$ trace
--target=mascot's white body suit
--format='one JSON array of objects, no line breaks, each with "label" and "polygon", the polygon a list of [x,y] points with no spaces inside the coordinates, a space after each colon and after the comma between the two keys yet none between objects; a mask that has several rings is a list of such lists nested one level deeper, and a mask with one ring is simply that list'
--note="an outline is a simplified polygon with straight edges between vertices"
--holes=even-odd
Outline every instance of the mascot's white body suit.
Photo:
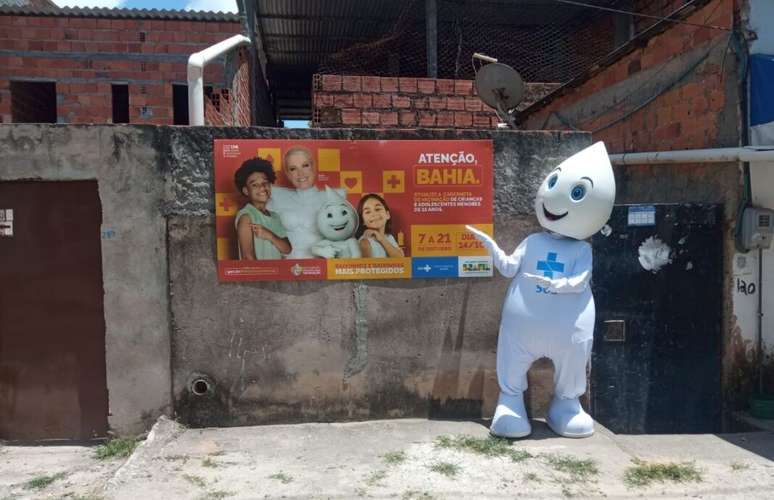
[{"label": "mascot's white body suit", "polygon": [[586,368],[592,349],[595,309],[590,283],[592,271],[592,252],[590,244],[584,240],[601,229],[610,216],[615,195],[615,179],[604,145],[599,142],[567,159],[549,174],[539,188],[535,205],[538,220],[546,232],[528,235],[510,256],[502,251],[492,238],[475,228],[468,227],[491,253],[495,267],[505,276],[514,278],[508,290],[503,309],[497,347],[497,374],[501,391],[490,431],[495,435],[511,438],[523,437],[531,433],[531,426],[523,403],[523,392],[527,387],[527,372],[533,362],[540,357],[549,357],[555,365],[554,396],[546,420],[548,424],[557,434],[568,437],[586,437],[593,434],[593,419],[583,410],[578,399],[586,390]]}]

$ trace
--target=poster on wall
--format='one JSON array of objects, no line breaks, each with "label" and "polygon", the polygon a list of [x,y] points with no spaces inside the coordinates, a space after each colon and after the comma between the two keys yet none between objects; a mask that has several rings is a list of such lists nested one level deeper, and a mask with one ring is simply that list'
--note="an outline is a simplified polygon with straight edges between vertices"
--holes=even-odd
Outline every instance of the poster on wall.
[{"label": "poster on wall", "polygon": [[215,139],[214,152],[218,276],[220,281],[333,280],[492,277],[492,259],[464,225],[472,225],[491,235],[493,230],[493,148],[491,140],[323,140]]}]

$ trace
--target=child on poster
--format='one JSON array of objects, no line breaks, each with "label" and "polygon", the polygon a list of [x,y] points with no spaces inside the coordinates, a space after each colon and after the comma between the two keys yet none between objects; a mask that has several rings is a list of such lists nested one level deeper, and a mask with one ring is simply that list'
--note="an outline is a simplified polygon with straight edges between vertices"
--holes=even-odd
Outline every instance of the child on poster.
[{"label": "child on poster", "polygon": [[271,197],[271,187],[276,177],[271,163],[265,159],[254,158],[244,162],[237,170],[234,177],[236,187],[241,194],[248,198],[248,203],[238,211],[235,217],[235,224],[238,238],[239,260],[249,260],[280,259],[291,251],[291,246],[284,228],[277,213],[267,210],[266,205]]},{"label": "child on poster", "polygon": [[363,258],[380,258],[391,257],[395,258],[404,257],[404,253],[391,233],[391,216],[389,208],[384,199],[375,193],[371,193],[362,197],[358,205],[358,213],[361,223],[356,234]]}]

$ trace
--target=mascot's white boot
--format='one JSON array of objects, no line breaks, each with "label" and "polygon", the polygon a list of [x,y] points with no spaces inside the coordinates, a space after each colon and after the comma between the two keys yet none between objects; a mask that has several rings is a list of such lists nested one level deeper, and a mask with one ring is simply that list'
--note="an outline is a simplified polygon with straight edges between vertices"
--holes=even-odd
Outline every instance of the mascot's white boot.
[{"label": "mascot's white boot", "polygon": [[497,371],[501,392],[491,429],[492,434],[505,437],[522,437],[529,434],[530,426],[521,395],[527,387],[526,373],[536,358],[547,357],[553,361],[555,369],[554,396],[546,421],[554,432],[565,437],[586,437],[593,434],[593,420],[582,408],[578,399],[586,390],[586,367],[591,353],[595,315],[595,308],[590,286],[592,267],[591,245],[585,240],[602,228],[611,215],[615,194],[615,179],[604,144],[600,142],[574,155],[563,162],[545,178],[538,191],[535,202],[536,215],[540,224],[547,232],[528,235],[510,256],[504,253],[490,236],[472,227],[467,227],[483,244],[492,256],[494,265],[502,275],[513,278],[504,303],[498,342]]},{"label": "mascot's white boot", "polygon": [[523,393],[520,392],[516,395],[511,396],[501,392],[491,425],[490,432],[494,435],[507,438],[519,438],[527,436],[531,433],[531,426],[528,418],[523,399]]},{"label": "mascot's white boot", "polygon": [[546,422],[551,429],[556,433],[562,436],[572,438],[581,438],[591,436],[594,430],[594,423],[592,418],[583,409],[578,398],[566,399],[555,397],[552,401],[546,418]]}]

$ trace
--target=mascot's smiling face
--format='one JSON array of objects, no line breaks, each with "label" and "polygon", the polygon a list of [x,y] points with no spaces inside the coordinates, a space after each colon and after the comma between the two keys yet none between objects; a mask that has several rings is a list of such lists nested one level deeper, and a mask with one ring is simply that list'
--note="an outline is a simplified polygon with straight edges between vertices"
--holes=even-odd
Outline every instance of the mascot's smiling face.
[{"label": "mascot's smiling face", "polygon": [[539,188],[535,202],[536,215],[541,226],[550,231],[569,237],[581,240],[586,239],[601,229],[609,218],[612,211],[615,195],[615,181],[613,171],[604,144],[600,141],[574,155],[563,162],[548,175]]},{"label": "mascot's smiling face", "polygon": [[351,238],[357,228],[358,222],[358,217],[356,212],[352,205],[344,198],[334,191],[326,186],[326,201],[317,213],[317,222],[318,228],[323,237],[331,241],[341,241]]}]

